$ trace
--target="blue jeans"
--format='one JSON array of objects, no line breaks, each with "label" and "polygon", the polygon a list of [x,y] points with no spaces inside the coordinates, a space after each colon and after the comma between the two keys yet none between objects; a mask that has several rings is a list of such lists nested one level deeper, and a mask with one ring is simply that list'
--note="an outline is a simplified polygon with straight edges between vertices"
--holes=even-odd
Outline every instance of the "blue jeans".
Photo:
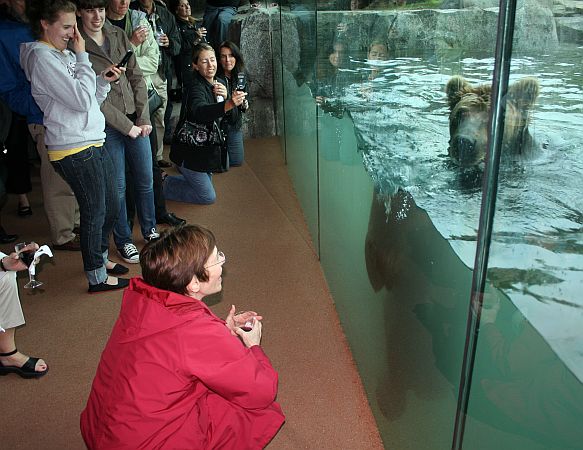
[{"label": "blue jeans", "polygon": [[228,124],[226,126],[227,135],[226,136],[227,149],[229,158],[229,166],[241,166],[244,160],[244,156],[243,133],[241,129],[237,129],[234,125]]},{"label": "blue jeans", "polygon": [[80,152],[52,162],[54,168],[70,186],[79,204],[80,220],[80,243],[84,269],[90,285],[98,284],[106,281],[107,277],[105,265],[108,256],[109,236],[116,221],[119,208],[114,175],[114,166],[107,147],[90,147]]},{"label": "blue jeans", "polygon": [[181,202],[197,204],[213,204],[216,200],[216,195],[212,181],[212,175],[208,173],[192,171],[182,166],[177,168],[181,174],[177,176],[167,176],[164,182],[164,195],[167,200],[171,200]]},{"label": "blue jeans", "polygon": [[153,184],[152,153],[148,137],[139,137],[134,139],[121,133],[110,126],[106,126],[106,144],[113,160],[115,178],[117,187],[119,207],[118,218],[113,230],[115,245],[119,248],[128,243],[132,243],[132,232],[128,223],[126,203],[126,163],[133,176],[133,184],[136,208],[142,234],[145,237],[151,233],[152,228],[156,227]]},{"label": "blue jeans", "polygon": [[237,11],[237,7],[226,6],[216,7],[207,4],[205,8],[203,19],[203,25],[207,30],[207,38],[211,45],[216,48],[224,41],[228,39],[229,26]]}]

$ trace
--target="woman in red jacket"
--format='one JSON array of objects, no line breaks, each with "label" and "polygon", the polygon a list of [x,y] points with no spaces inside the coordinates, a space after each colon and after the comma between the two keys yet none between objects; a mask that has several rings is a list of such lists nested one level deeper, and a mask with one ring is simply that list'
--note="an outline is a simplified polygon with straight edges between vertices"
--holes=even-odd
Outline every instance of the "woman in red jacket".
[{"label": "woman in red jacket", "polygon": [[284,415],[276,401],[278,376],[259,344],[261,339],[261,317],[254,312],[236,314],[234,305],[225,321],[214,315],[200,299],[221,291],[224,254],[217,250],[213,234],[207,229],[193,225],[186,225],[169,231],[143,248],[140,257],[143,278],[133,278],[124,295],[120,314],[101,358],[86,408],[81,415],[81,432],[89,449],[261,449],[274,437],[284,421]]}]

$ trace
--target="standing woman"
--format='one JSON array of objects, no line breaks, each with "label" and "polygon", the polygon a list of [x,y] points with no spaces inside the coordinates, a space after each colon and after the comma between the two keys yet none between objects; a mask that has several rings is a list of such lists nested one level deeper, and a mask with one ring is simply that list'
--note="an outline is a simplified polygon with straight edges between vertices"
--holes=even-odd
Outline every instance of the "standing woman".
[{"label": "standing woman", "polygon": [[[200,124],[210,124],[221,119],[227,112],[235,109],[244,102],[246,92],[235,91],[230,99],[228,97],[227,88],[215,78],[217,70],[217,63],[215,53],[212,47],[207,44],[198,44],[193,51],[192,61],[194,70],[191,84],[186,90],[186,97],[183,101],[181,115],[185,116],[188,121]],[[166,176],[164,183],[164,192],[166,199],[183,202],[198,204],[212,204],[216,199],[216,194],[212,182],[212,173],[205,171],[200,171],[201,161],[196,160],[198,155],[193,151],[172,148],[170,154],[171,161],[175,163],[180,173],[180,176]]]},{"label": "standing woman", "polygon": [[[80,241],[84,268],[89,284],[89,293],[101,292],[127,287],[129,280],[108,276],[107,272],[116,273],[119,267],[108,260],[109,236],[117,217],[118,205],[112,160],[104,145],[105,135],[105,120],[99,106],[105,99],[110,89],[110,82],[119,80],[121,70],[112,65],[97,77],[91,66],[84,41],[77,28],[75,5],[67,0],[37,0],[27,2],[27,11],[32,31],[40,40],[21,45],[20,63],[31,85],[32,95],[44,114],[43,122],[46,129],[45,141],[49,159],[57,171],[71,187],[79,204],[80,216]],[[69,43],[73,51],[66,49]]]},{"label": "standing woman", "polygon": [[[242,127],[242,113],[247,111],[249,106],[248,100],[246,98],[239,108],[234,108],[227,113],[223,121],[223,129],[226,130],[226,139],[228,155],[228,166],[241,166],[244,159],[244,149]],[[229,96],[232,96],[237,87],[237,81],[239,73],[244,73],[244,61],[240,51],[237,45],[230,41],[224,41],[219,48],[219,55],[220,65],[217,72],[218,76],[225,80]],[[247,83],[244,84],[244,92],[247,92]]]},{"label": "standing woman", "polygon": [[177,90],[181,93],[183,86],[186,87],[192,76],[192,52],[194,47],[200,43],[205,42],[206,29],[201,26],[191,14],[191,7],[188,0],[176,0],[173,4],[172,9],[174,13],[181,38],[181,51],[175,58],[175,70],[177,81]]},{"label": "standing woman", "polygon": [[[118,219],[113,231],[115,244],[122,259],[128,263],[139,263],[139,253],[134,243],[128,220],[126,202],[126,164],[132,175],[131,179],[140,226],[143,237],[147,241],[157,238],[153,183],[152,152],[148,137],[152,130],[149,114],[147,90],[143,75],[136,61],[135,54],[127,62],[126,71],[112,87],[101,107],[106,121],[106,144],[113,160],[119,201]],[[94,71],[99,73],[114,63],[120,62],[128,50],[132,49],[130,41],[122,29],[106,22],[106,0],[78,0],[79,8],[80,30],[87,43],[87,49]]]}]

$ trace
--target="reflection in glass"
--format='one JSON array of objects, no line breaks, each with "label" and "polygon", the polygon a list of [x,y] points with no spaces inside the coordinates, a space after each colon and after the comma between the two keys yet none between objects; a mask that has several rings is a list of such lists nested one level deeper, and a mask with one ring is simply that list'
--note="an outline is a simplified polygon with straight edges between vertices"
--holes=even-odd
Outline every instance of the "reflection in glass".
[{"label": "reflection in glass", "polygon": [[[378,1],[361,10],[317,11],[316,45],[296,72],[283,70],[288,160],[301,203],[310,205],[307,223],[317,223],[322,264],[382,435],[388,448],[448,448],[451,444],[482,195],[484,161],[487,157],[485,138],[489,117],[489,92],[494,64],[496,12],[475,7],[456,10],[400,11],[415,4],[397,5],[397,10],[370,12],[385,7]],[[583,107],[583,49],[558,40],[567,36],[561,16],[544,4],[527,0],[519,4],[515,47],[505,110],[504,141],[488,274],[464,444],[464,448],[511,449],[579,448],[583,439],[583,388],[583,333],[583,205],[579,188],[583,172]],[[442,3],[442,8],[469,6],[456,1]]]}]

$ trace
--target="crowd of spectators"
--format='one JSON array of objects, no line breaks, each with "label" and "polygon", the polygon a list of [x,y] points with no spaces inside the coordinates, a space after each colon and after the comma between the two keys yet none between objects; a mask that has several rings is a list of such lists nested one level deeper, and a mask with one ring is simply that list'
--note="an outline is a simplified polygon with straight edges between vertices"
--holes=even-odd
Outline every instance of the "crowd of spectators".
[{"label": "crowd of spectators", "polygon": [[[166,209],[166,200],[207,205],[216,201],[212,175],[244,164],[243,115],[250,108],[244,58],[238,46],[228,39],[230,21],[236,13],[239,0],[207,0],[202,18],[194,18],[189,0],[20,0],[4,0],[0,10],[0,60],[6,69],[0,84],[0,103],[3,127],[0,132],[0,209],[10,193],[18,196],[17,215],[25,217],[33,214],[27,194],[31,191],[29,156],[36,151],[41,162],[41,186],[53,249],[80,251],[90,294],[126,288],[119,320],[102,357],[82,421],[82,433],[88,448],[146,448],[166,442],[189,448],[229,448],[236,443],[243,448],[259,448],[267,444],[285,419],[276,402],[277,375],[261,348],[261,317],[254,312],[235,313],[234,306],[225,322],[213,315],[200,300],[221,290],[221,271],[225,260],[209,230],[188,224]],[[16,374],[24,378],[44,377],[50,366],[41,358],[29,357],[16,349],[15,329],[24,323],[14,272],[28,269],[19,252],[0,253],[0,375]],[[167,161],[163,154],[173,135],[172,102],[181,104],[180,120],[217,127],[225,139],[218,168],[208,169],[193,152],[172,150]],[[321,106],[336,94],[337,79],[347,61],[346,41],[336,38],[326,50],[325,65],[315,64],[310,85]],[[112,239],[122,262],[141,265],[143,278],[126,279],[129,268],[110,259],[109,248]],[[369,62],[386,59],[388,50],[382,42],[372,42],[366,56]],[[300,3],[290,1],[290,10],[297,15],[301,30],[311,30],[308,15]],[[132,237],[135,214],[146,246],[140,252]],[[0,226],[0,243],[8,244],[19,239]],[[150,314],[149,331],[134,321]],[[152,416],[152,404],[159,413],[156,425],[143,419]],[[167,349],[161,360],[158,349],[168,335]],[[169,428],[179,414],[183,427]],[[187,419],[195,420],[202,428],[199,434]],[[213,341],[212,351],[196,342]],[[378,76],[378,68],[373,65],[368,79]],[[160,235],[159,223],[173,227]],[[169,368],[182,376],[168,379]],[[304,59],[313,68],[314,56]],[[130,390],[114,390],[133,383]],[[160,367],[160,373],[152,376],[153,367]],[[190,392],[174,400],[175,393]]]},{"label": "crowd of spectators", "polygon": [[[129,269],[106,258],[100,269],[97,255],[112,236],[119,256],[125,263],[134,264],[139,262],[138,246],[133,241],[134,216],[138,218],[141,233],[146,242],[159,238],[158,224],[177,226],[187,222],[166,209],[166,199],[208,204],[216,200],[210,173],[197,172],[196,177],[204,179],[203,188],[189,185],[190,196],[177,199],[175,184],[184,175],[177,166],[178,175],[171,174],[173,164],[164,159],[164,145],[171,142],[173,130],[172,104],[186,98],[197,70],[192,58],[195,46],[210,42],[213,51],[227,48],[231,56],[219,65],[222,78],[212,77],[212,96],[207,100],[223,110],[218,120],[225,116],[221,126],[227,140],[222,171],[243,163],[242,112],[249,107],[249,101],[236,106],[231,99],[235,93],[233,78],[244,71],[243,58],[237,46],[225,39],[230,21],[238,5],[208,2],[203,17],[193,18],[190,3],[186,0],[165,2],[157,0],[78,0],[73,11],[80,39],[73,39],[71,24],[61,24],[62,30],[44,29],[39,20],[50,23],[57,16],[28,17],[51,2],[40,0],[2,0],[0,7],[0,61],[5,69],[0,85],[0,98],[5,136],[1,135],[2,152],[0,156],[0,209],[11,193],[18,196],[18,215],[24,217],[34,214],[27,195],[31,190],[30,161],[38,153],[44,209],[48,220],[53,249],[83,252],[86,274],[99,270],[99,276],[88,275],[90,293],[106,282],[105,290],[124,287],[125,282],[114,283],[104,275],[124,275]],[[114,169],[106,174],[108,182],[113,180],[116,200],[110,199],[107,189],[102,192],[108,200],[99,208],[87,201],[89,197],[63,167],[76,155],[84,155],[89,144],[100,150],[99,155],[108,154],[107,165],[111,161]],[[63,73],[55,72],[63,80],[48,82],[47,75],[34,72],[41,64],[34,58],[46,46],[61,60]],[[76,73],[86,64],[94,72],[97,91],[91,98],[87,82]],[[73,119],[80,119],[93,101],[99,112],[86,120],[99,119],[90,126],[70,119],[64,111],[69,107]],[[118,64],[129,50],[133,53],[121,69],[114,68],[115,80],[108,82],[105,74]],[[113,226],[94,233],[104,219],[86,215],[97,208]],[[0,222],[0,242],[6,244],[18,240],[18,235],[5,231]],[[97,133],[88,138],[87,129],[100,126],[102,120],[106,123],[102,134]],[[78,89],[81,96],[74,98],[67,89]],[[21,49],[35,47],[24,59]],[[215,86],[222,83],[227,85],[224,92]],[[117,209],[109,220],[109,211],[114,205]],[[67,128],[78,132],[65,137]],[[154,98],[161,100],[161,105],[152,106]],[[102,242],[96,237],[104,232]],[[226,19],[226,10],[233,13]]]},{"label": "crowd of spectators", "polygon": [[[0,9],[0,58],[6,71],[0,83],[0,209],[9,194],[18,195],[18,216],[33,215],[27,194],[31,191],[30,156],[37,151],[40,160],[44,207],[49,222],[53,249],[80,251],[90,294],[126,288],[119,320],[100,362],[90,398],[82,417],[82,433],[88,448],[253,448],[265,447],[285,420],[277,402],[277,374],[260,346],[262,317],[252,311],[236,314],[234,305],[225,321],[215,316],[200,300],[220,291],[225,254],[217,250],[213,234],[166,211],[166,199],[208,205],[216,201],[211,171],[199,165],[192,167],[190,155],[172,157],[175,167],[164,159],[164,143],[172,140],[172,100],[182,101],[182,115],[201,124],[212,122],[224,137],[218,173],[243,164],[242,113],[249,109],[243,58],[237,45],[225,39],[236,6],[208,2],[204,20],[192,18],[190,4],[182,0],[169,4],[155,0],[3,0]],[[25,254],[40,249],[34,242],[19,250],[0,254],[0,376],[15,374],[24,378],[41,378],[50,370],[45,360],[18,352],[14,331],[24,323],[15,272],[29,268]],[[130,347],[116,340],[120,332],[127,337],[144,326],[130,323],[143,317],[135,308],[151,315],[153,339],[139,333]],[[143,278],[123,279],[130,269],[110,259],[110,242],[112,238],[120,259],[129,264],[141,264]],[[145,244],[140,253],[132,238],[135,212]],[[0,227],[0,243],[10,244],[19,238]],[[157,227],[160,223],[172,226],[160,235]],[[168,347],[162,359],[158,350],[162,344]],[[132,385],[128,390],[113,388]],[[171,376],[170,369],[182,375]]]}]

